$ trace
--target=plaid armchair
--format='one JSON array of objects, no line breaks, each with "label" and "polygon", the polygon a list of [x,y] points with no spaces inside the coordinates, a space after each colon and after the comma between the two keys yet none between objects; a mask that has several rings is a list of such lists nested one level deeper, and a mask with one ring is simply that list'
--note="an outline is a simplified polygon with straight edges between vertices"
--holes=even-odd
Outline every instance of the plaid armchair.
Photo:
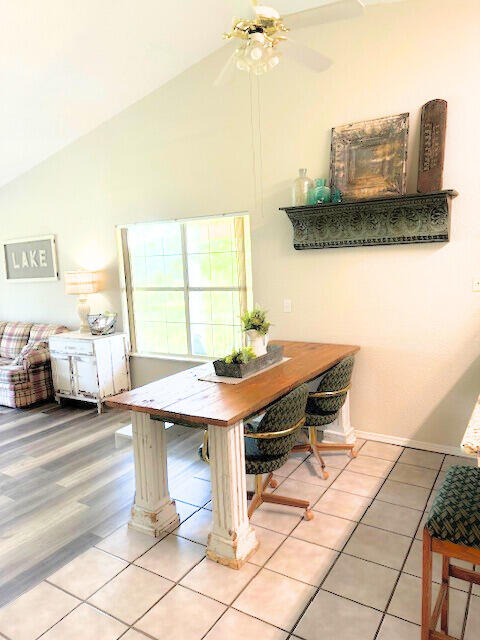
[{"label": "plaid armchair", "polygon": [[47,400],[53,396],[53,387],[48,342],[48,338],[53,335],[67,330],[64,326],[49,324],[36,324],[20,322],[0,322],[0,404],[11,407],[22,408],[41,401]]}]

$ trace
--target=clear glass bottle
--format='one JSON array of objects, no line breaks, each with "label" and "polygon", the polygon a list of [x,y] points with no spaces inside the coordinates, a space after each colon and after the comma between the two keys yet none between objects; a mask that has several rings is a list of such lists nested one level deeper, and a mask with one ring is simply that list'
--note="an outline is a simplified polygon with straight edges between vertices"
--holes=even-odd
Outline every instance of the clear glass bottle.
[{"label": "clear glass bottle", "polygon": [[330,188],[326,184],[326,179],[317,179],[315,189],[315,203],[322,204],[327,203],[331,201],[331,192]]},{"label": "clear glass bottle", "polygon": [[301,206],[309,204],[314,190],[314,181],[308,177],[306,168],[301,168],[299,171],[299,177],[293,182],[292,197],[293,206]]}]

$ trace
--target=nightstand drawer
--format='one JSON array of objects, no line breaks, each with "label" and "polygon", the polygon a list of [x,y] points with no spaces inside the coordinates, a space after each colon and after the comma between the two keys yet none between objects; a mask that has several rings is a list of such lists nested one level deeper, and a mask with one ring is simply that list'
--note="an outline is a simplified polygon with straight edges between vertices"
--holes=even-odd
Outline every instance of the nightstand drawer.
[{"label": "nightstand drawer", "polygon": [[94,347],[93,342],[85,340],[76,340],[70,339],[66,340],[58,339],[50,339],[50,350],[54,353],[73,355],[94,355]]}]

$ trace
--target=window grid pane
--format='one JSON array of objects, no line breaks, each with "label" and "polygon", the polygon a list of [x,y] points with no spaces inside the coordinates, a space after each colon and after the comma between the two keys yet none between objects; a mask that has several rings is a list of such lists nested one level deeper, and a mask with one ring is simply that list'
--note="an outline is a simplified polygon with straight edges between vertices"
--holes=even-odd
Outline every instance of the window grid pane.
[{"label": "window grid pane", "polygon": [[[128,231],[132,287],[130,293],[134,316],[134,324],[138,351],[162,354],[191,355],[209,357],[221,357],[242,345],[240,310],[245,299],[245,267],[239,274],[239,267],[245,264],[243,236],[239,242],[236,222],[233,216],[216,219],[190,221],[183,223],[154,223],[132,227]],[[182,253],[182,226],[186,231]],[[243,218],[239,223],[243,231]]]}]

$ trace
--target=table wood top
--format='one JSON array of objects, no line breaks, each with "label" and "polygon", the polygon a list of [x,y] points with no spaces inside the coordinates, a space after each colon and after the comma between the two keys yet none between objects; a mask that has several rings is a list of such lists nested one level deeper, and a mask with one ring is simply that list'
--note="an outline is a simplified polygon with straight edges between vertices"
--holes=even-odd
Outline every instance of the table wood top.
[{"label": "table wood top", "polygon": [[360,347],[351,345],[285,341],[275,340],[272,344],[284,345],[284,356],[290,359],[273,367],[238,384],[229,384],[199,380],[200,377],[204,377],[214,373],[212,363],[207,363],[167,377],[133,390],[114,396],[106,401],[108,406],[156,415],[171,423],[177,420],[208,425],[228,426],[262,409],[297,386],[318,376],[346,357],[359,351]]}]

